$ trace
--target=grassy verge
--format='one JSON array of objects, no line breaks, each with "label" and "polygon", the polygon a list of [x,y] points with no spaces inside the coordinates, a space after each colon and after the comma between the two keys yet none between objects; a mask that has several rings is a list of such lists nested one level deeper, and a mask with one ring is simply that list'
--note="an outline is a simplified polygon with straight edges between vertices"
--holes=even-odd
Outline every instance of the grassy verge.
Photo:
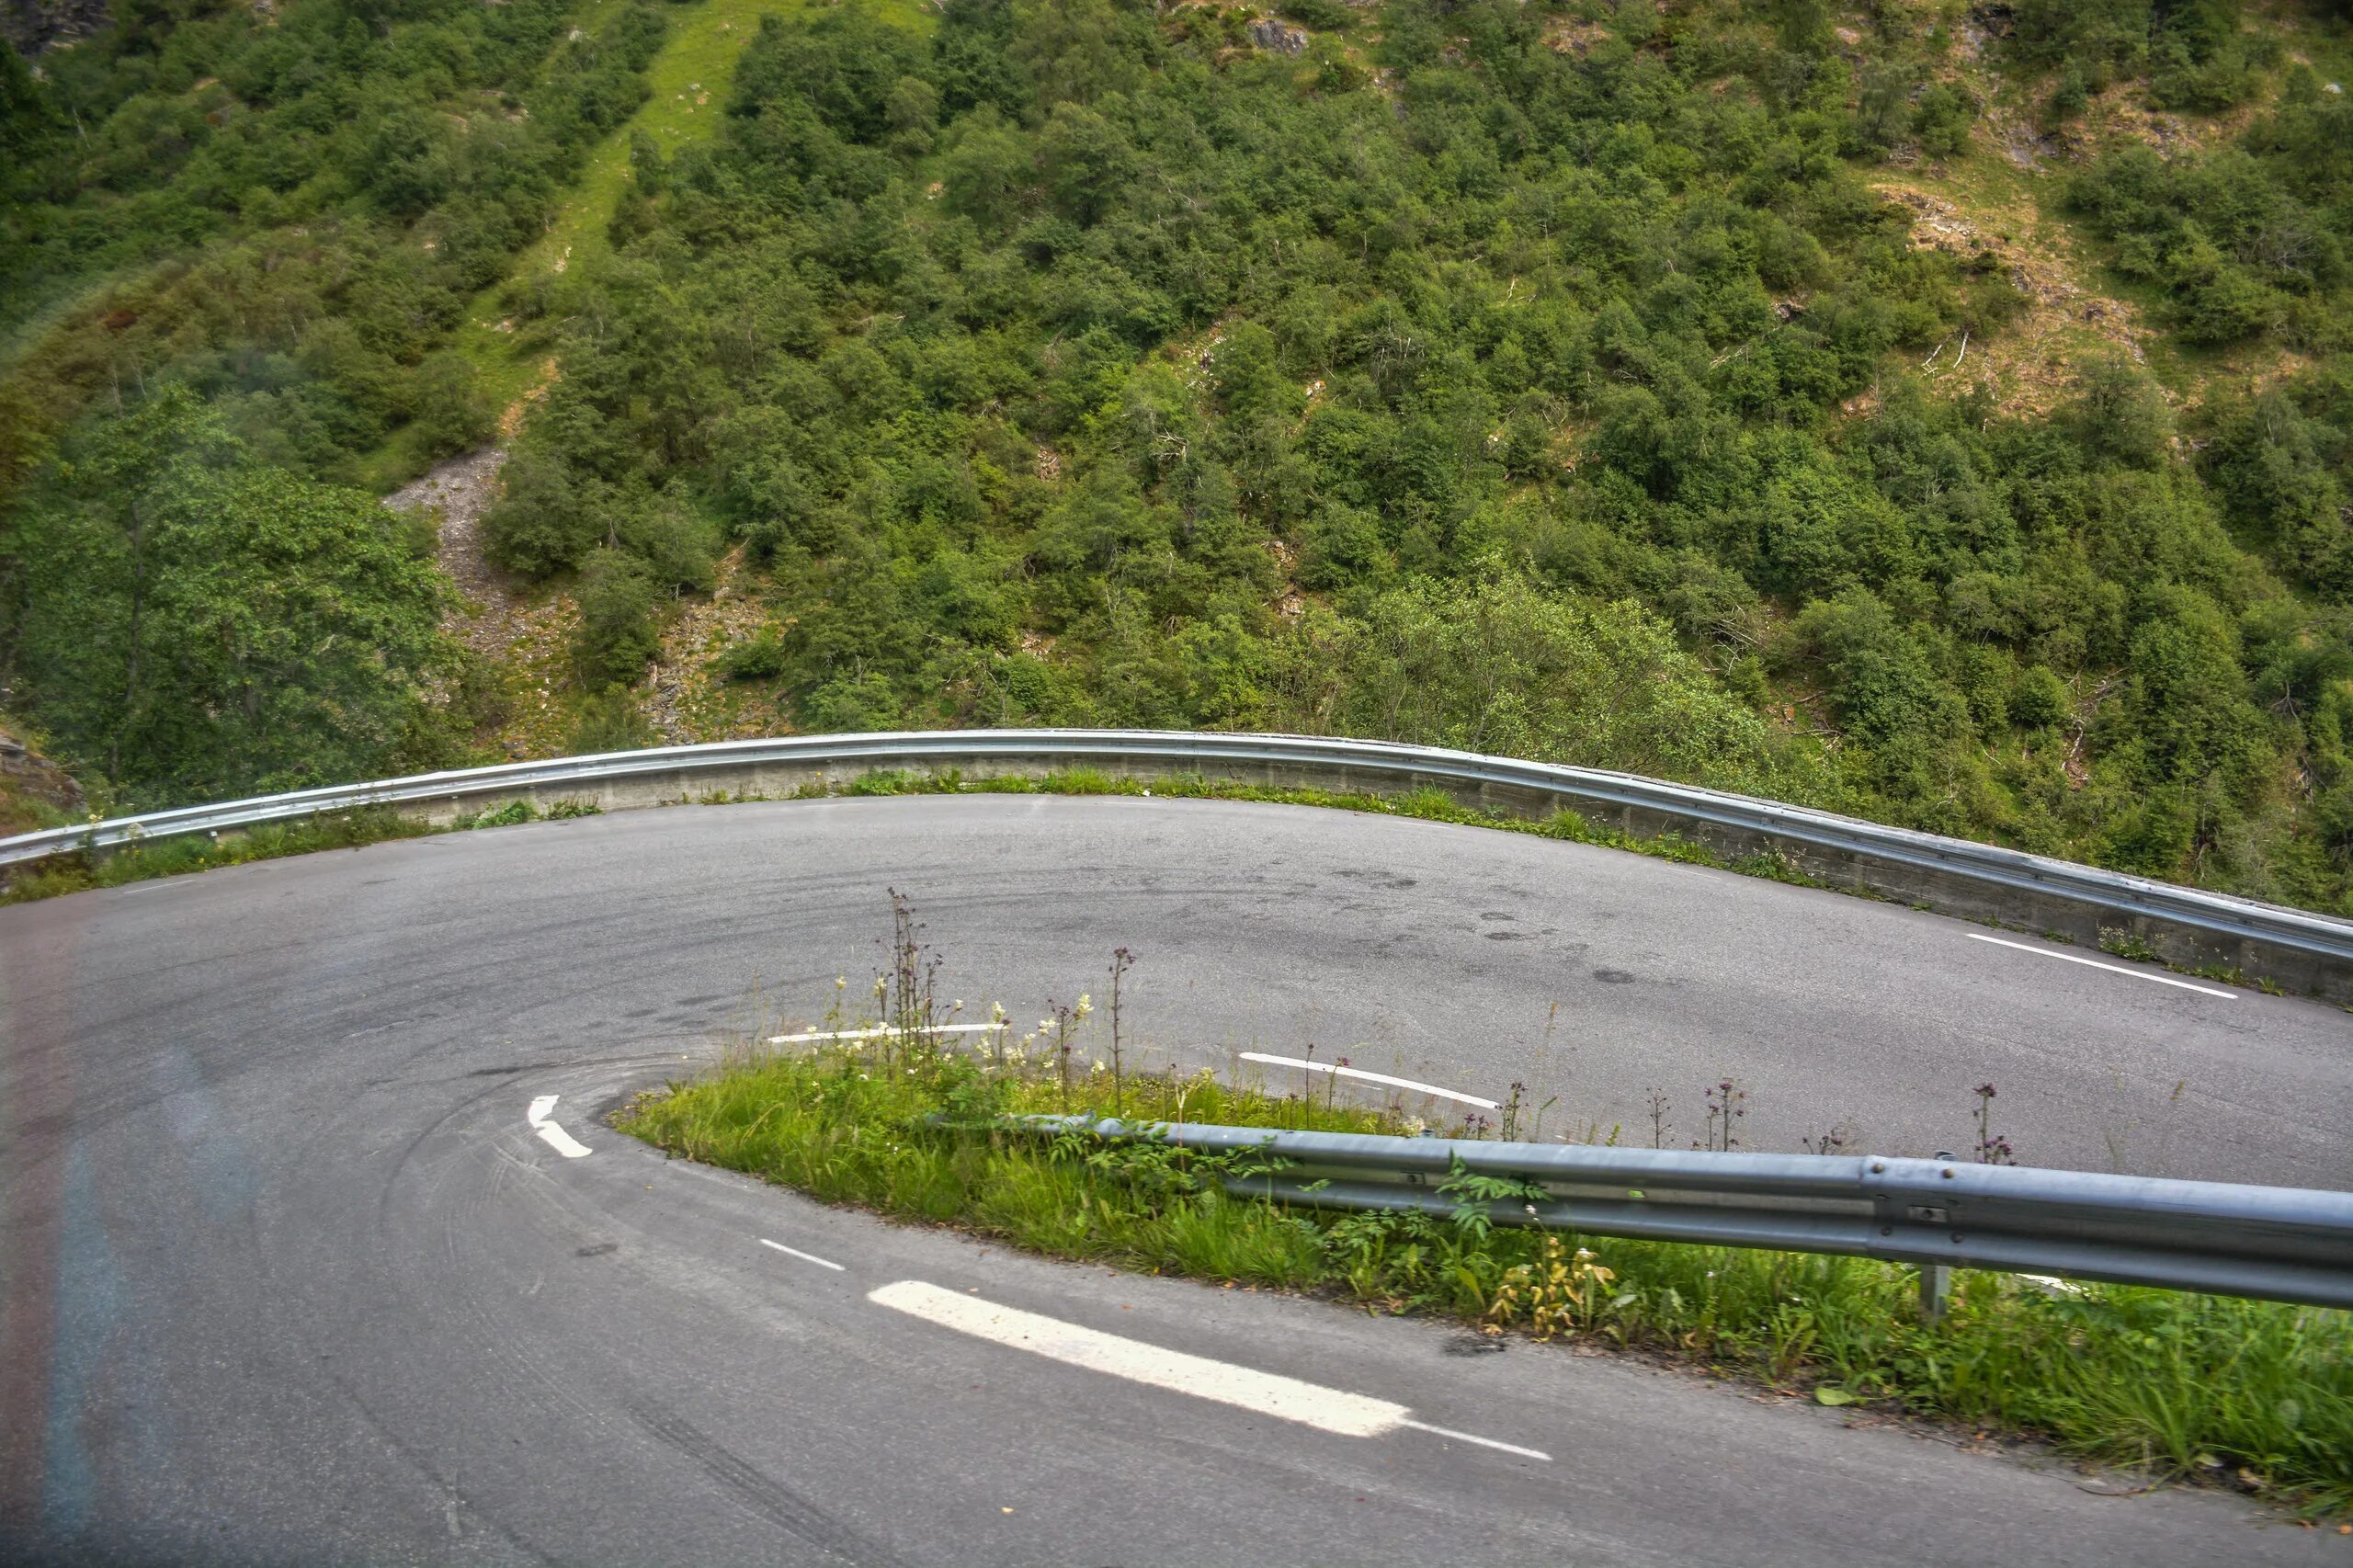
[{"label": "grassy verge", "polygon": [[1061,1012],[1018,1045],[967,1056],[883,1040],[821,1046],[810,1054],[741,1053],[715,1076],[643,1096],[618,1119],[620,1128],[665,1150],[907,1221],[950,1225],[1055,1256],[1213,1281],[1321,1293],[1375,1312],[1443,1313],[1481,1326],[1647,1351],[1837,1405],[1866,1403],[2048,1440],[2088,1458],[2226,1482],[2316,1513],[2353,1510],[2353,1314],[2147,1290],[2101,1287],[2051,1290],[2000,1275],[1962,1273],[1943,1322],[1920,1322],[1912,1271],[1875,1261],[1602,1239],[1489,1226],[1478,1178],[1458,1178],[1454,1220],[1400,1214],[1325,1215],[1227,1195],[1217,1183],[1236,1163],[1154,1144],[1111,1146],[1080,1136],[1048,1138],[972,1124],[1004,1113],[1074,1111],[1142,1118],[1397,1133],[1416,1127],[1401,1100],[1370,1108],[1332,1097],[1331,1078],[1288,1091],[1193,1074],[1119,1073],[1070,1049],[1073,1014]]},{"label": "grassy verge", "polygon": [[0,892],[0,904],[25,903],[63,894],[256,861],[480,827],[597,814],[600,809],[591,802],[558,801],[543,812],[527,801],[517,801],[441,827],[426,824],[388,807],[371,807],[267,824],[217,836],[191,835],[54,858],[17,870]]}]

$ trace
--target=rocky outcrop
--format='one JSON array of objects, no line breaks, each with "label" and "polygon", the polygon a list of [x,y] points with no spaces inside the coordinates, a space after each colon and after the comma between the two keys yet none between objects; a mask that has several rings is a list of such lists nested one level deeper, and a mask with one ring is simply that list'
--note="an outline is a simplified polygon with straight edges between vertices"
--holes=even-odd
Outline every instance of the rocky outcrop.
[{"label": "rocky outcrop", "polygon": [[1295,57],[1304,51],[1308,42],[1308,34],[1303,30],[1272,18],[1261,18],[1251,23],[1249,30],[1253,40],[1261,50]]},{"label": "rocky outcrop", "polygon": [[47,50],[90,36],[103,29],[109,22],[107,0],[0,0],[0,36],[21,55],[29,58]]},{"label": "rocky outcrop", "polygon": [[89,807],[82,788],[60,767],[40,755],[6,729],[0,729],[0,837],[48,826],[60,814],[76,817],[85,814]]}]

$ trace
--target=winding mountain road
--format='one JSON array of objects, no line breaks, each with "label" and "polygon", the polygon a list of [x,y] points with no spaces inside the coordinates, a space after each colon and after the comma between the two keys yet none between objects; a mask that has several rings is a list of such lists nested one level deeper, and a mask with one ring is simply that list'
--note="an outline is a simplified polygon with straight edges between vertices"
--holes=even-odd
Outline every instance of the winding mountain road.
[{"label": "winding mountain road", "polygon": [[2349,1545],[2217,1494],[2099,1495],[2058,1464],[1989,1455],[1621,1360],[1527,1346],[1468,1357],[1446,1324],[1365,1318],[1325,1304],[1052,1264],[944,1233],[903,1230],[656,1155],[601,1124],[629,1090],[702,1065],[763,1020],[808,1021],[881,960],[888,887],[914,899],[954,996],[1004,999],[1017,1020],[1100,983],[1113,946],[1136,949],[1129,1021],[1160,1059],[1227,1067],[1241,1050],[1330,1057],[1497,1099],[1520,1081],[1557,1131],[1651,1141],[1650,1090],[1669,1098],[1670,1142],[1696,1140],[1702,1086],[1730,1076],[1748,1087],[1745,1146],[1779,1150],[1837,1128],[1852,1148],[1901,1153],[1967,1147],[1978,1083],[1996,1084],[1995,1122],[2027,1163],[2340,1188],[2353,1186],[2353,1017],[1895,907],[1576,845],[1416,822],[1245,803],[978,795],[678,808],[436,837],[233,869],[0,910],[0,1560],[146,1562],[1111,1562],[1985,1563],[2353,1562]]}]

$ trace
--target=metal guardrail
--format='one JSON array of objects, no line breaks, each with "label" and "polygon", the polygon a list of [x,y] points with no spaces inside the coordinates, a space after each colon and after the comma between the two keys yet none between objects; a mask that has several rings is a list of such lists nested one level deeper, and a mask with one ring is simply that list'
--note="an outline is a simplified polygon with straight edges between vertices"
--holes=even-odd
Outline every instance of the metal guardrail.
[{"label": "metal guardrail", "polygon": [[1814,810],[1627,774],[1384,742],[1276,734],[1049,729],[1009,729],[771,738],[607,754],[437,773],[142,814],[0,839],[0,866],[175,835],[223,832],[364,807],[435,804],[575,788],[608,788],[675,778],[683,794],[696,777],[745,768],[930,768],[1017,763],[1059,767],[1145,765],[1210,773],[1236,768],[1314,770],[1451,787],[1525,791],[1654,814],[1671,824],[1720,828],[1962,879],[1987,889],[2006,889],[2096,906],[2120,918],[2141,916],[2219,937],[2259,941],[2333,963],[2353,963],[2353,925],[2310,913],[2143,879],[2009,849],[1875,824]]},{"label": "metal guardrail", "polygon": [[1018,1127],[1040,1133],[1080,1132],[1110,1141],[1150,1140],[1211,1153],[1258,1152],[1281,1164],[1273,1174],[1227,1181],[1233,1191],[1315,1208],[1457,1214],[1462,1204],[1439,1187],[1456,1169],[1525,1184],[1526,1196],[1484,1203],[1491,1222],[1649,1240],[1870,1257],[1922,1267],[1925,1301],[1933,1311],[1951,1267],[2052,1276],[2353,1309],[2353,1194],[1893,1157],[1711,1153],[1291,1131],[1191,1123],[1133,1123],[1076,1116],[1019,1118]]}]

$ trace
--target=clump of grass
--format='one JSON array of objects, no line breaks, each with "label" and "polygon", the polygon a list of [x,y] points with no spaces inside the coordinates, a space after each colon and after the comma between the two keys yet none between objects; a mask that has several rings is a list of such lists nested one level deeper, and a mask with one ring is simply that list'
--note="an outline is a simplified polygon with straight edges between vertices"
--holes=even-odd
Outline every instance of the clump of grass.
[{"label": "clump of grass", "polygon": [[561,821],[602,814],[602,807],[594,801],[566,798],[552,802],[543,811],[528,799],[515,799],[472,815],[460,817],[449,824],[451,830],[515,825],[543,820]]},{"label": "clump of grass", "polygon": [[[2225,1477],[2313,1511],[2353,1510],[2353,1313],[2120,1286],[2042,1287],[2005,1275],[1961,1272],[1943,1319],[1923,1322],[1912,1269],[1874,1260],[1583,1236],[1495,1225],[1495,1179],[1461,1173],[1439,1187],[1453,1212],[1327,1213],[1230,1192],[1227,1183],[1275,1169],[1263,1153],[1211,1154],[1151,1139],[1107,1143],[1087,1133],[1027,1131],[1006,1119],[1055,1111],[1128,1119],[1400,1134],[1424,1130],[1401,1099],[1369,1106],[1341,1099],[1336,1082],[1302,1073],[1297,1084],[1231,1081],[1208,1071],[1120,1072],[1073,1045],[1086,996],[1017,1038],[1008,1027],[962,1052],[936,1044],[941,1016],[902,906],[890,972],[877,979],[876,1002],[892,1032],[794,1053],[740,1049],[713,1075],[640,1097],[618,1125],[664,1150],[906,1221],[952,1225],[1062,1257],[1211,1280],[1323,1292],[1378,1312],[1435,1312],[1482,1325],[1661,1353],[1836,1404],[1866,1403],[2049,1439],[2071,1452],[2173,1475]],[[1719,1085],[1713,1144],[1724,1146],[1739,1101]]]},{"label": "clump of grass", "polygon": [[2102,927],[2099,934],[2099,949],[2109,955],[2141,962],[2163,963],[2163,957],[2152,943],[2136,932],[2125,927]]}]

